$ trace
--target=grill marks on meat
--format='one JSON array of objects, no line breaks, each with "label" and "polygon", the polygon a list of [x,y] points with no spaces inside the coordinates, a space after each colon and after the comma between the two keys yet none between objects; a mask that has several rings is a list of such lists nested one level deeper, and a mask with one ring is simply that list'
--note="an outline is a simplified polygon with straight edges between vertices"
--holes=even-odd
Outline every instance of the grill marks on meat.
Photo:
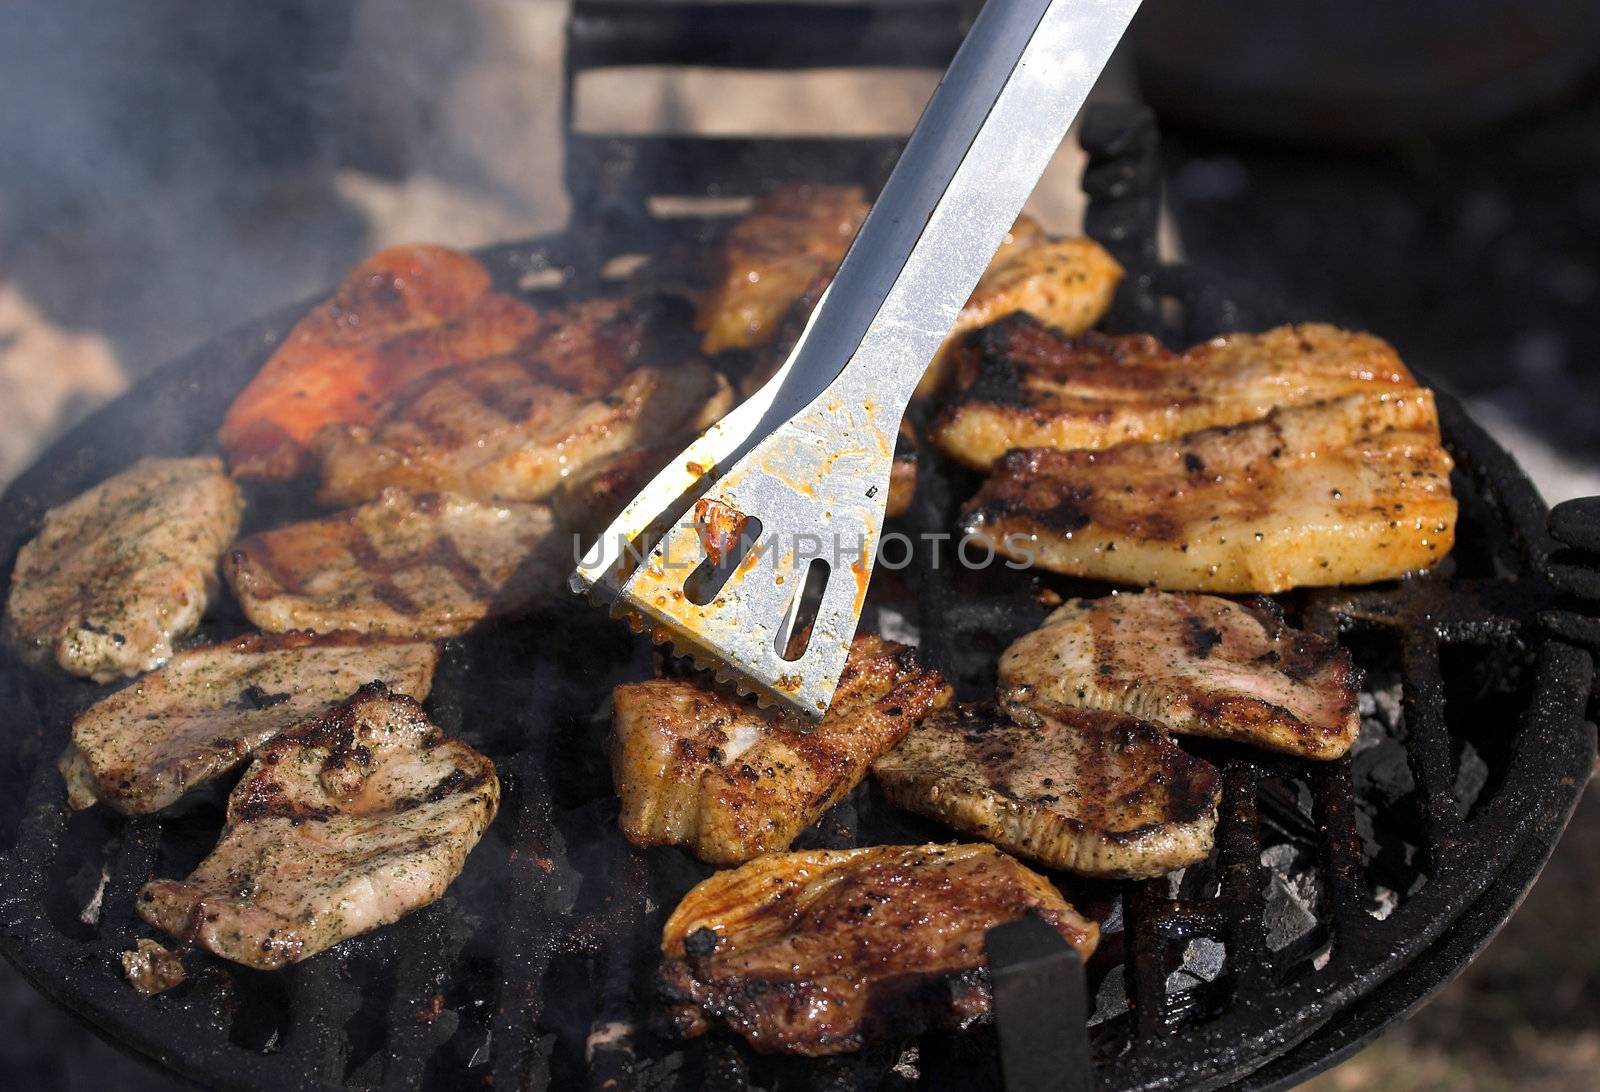
[{"label": "grill marks on meat", "polygon": [[788,847],[795,837],[860,782],[871,762],[897,743],[916,722],[950,698],[941,675],[923,667],[913,650],[868,634],[854,640],[832,706],[822,721],[813,728],[717,690],[705,679],[657,680],[617,687],[611,748],[614,780],[622,806],[619,822],[626,837],[636,845],[681,844],[710,863],[729,864]]},{"label": "grill marks on meat", "polygon": [[795,303],[831,278],[870,209],[859,187],[797,185],[780,188],[756,201],[750,213],[730,230],[720,256],[720,272],[699,310],[695,327],[704,333],[700,348],[708,354],[731,349],[750,349],[770,342]]},{"label": "grill marks on meat", "polygon": [[568,477],[636,447],[648,447],[688,428],[710,409],[718,417],[732,401],[726,381],[681,345],[683,356],[673,359],[672,324],[658,321],[658,308],[635,299],[598,299],[572,305],[551,315],[540,332],[510,353],[432,373],[378,407],[373,425],[333,426],[319,434],[315,446],[324,477],[319,499],[328,504],[358,504],[391,485],[426,491],[449,491],[487,501],[531,501],[545,499]]},{"label": "grill marks on meat", "polygon": [[1456,506],[1449,484],[1450,458],[1441,445],[1432,393],[1417,389],[1401,393],[1359,395],[1278,410],[1263,420],[1197,432],[1176,441],[1122,444],[1102,451],[1025,450],[1009,453],[964,511],[964,527],[1002,554],[1064,573],[1133,585],[1215,592],[1278,592],[1292,587],[1368,583],[1432,567],[1453,547]]},{"label": "grill marks on meat", "polygon": [[367,421],[377,402],[425,371],[512,346],[538,324],[531,308],[507,297],[489,297],[490,274],[475,258],[443,247],[410,244],[380,251],[354,269],[329,299],[302,318],[228,410],[218,437],[235,474],[242,477],[289,478],[306,469],[307,446],[320,428],[332,422]]},{"label": "grill marks on meat", "polygon": [[1046,235],[1036,222],[1025,216],[1020,218],[987,268],[919,386],[918,395],[932,396],[947,384],[969,333],[1011,316],[1032,327],[1049,330],[1057,338],[1084,333],[1096,324],[1110,307],[1124,270],[1098,242],[1084,238],[1057,238]]},{"label": "grill marks on meat", "polygon": [[1002,687],[1029,687],[1040,697],[1069,705],[1115,710],[1145,718],[1178,733],[1231,740],[1314,759],[1329,760],[1345,755],[1359,733],[1358,697],[1359,677],[1348,652],[1327,639],[1288,627],[1276,615],[1210,596],[1145,592],[1069,602],[1052,613],[1041,628],[1015,641],[1001,657],[999,672]]},{"label": "grill marks on meat", "polygon": [[1075,338],[1049,328],[1027,315],[1014,315],[979,332],[964,349],[959,367],[962,390],[936,420],[930,434],[941,450],[969,466],[985,470],[1013,448],[1102,449],[1126,441],[1162,441],[1201,429],[1258,419],[1279,407],[1367,392],[1396,392],[1417,386],[1391,346],[1377,337],[1320,324],[1282,326],[1259,335],[1233,333],[1174,355],[1149,335],[1109,337],[1091,332]]},{"label": "grill marks on meat", "polygon": [[416,702],[373,683],[333,711],[267,743],[230,797],[226,825],[217,847],[185,881],[157,880],[144,885],[137,904],[140,915],[154,927],[230,960],[265,970],[309,957],[345,939],[393,921],[437,899],[457,874],[498,808],[499,788],[492,762],[462,742],[445,737],[425,716]]},{"label": "grill marks on meat", "polygon": [[854,1050],[874,1039],[964,1024],[989,1012],[991,997],[983,934],[988,928],[1033,914],[1046,921],[1087,958],[1098,941],[1098,928],[1078,914],[1046,879],[988,845],[930,845],[771,854],[703,881],[683,899],[664,927],[660,984],[674,1032],[696,1036],[717,1024],[739,1033],[757,1050],[816,1056]]},{"label": "grill marks on meat", "polygon": [[222,644],[181,650],[165,667],[98,702],[72,724],[72,746],[63,758],[74,807],[87,807],[98,799],[127,814],[143,814],[161,810],[192,788],[235,768],[266,742],[297,723],[322,714],[369,682],[377,681],[420,701],[427,696],[439,652],[432,642],[386,640],[352,634],[249,635]]},{"label": "grill marks on meat", "polygon": [[419,495],[391,488],[370,503],[321,518],[289,525],[242,539],[230,553],[224,572],[248,619],[269,633],[308,628],[320,633],[347,630],[396,636],[446,636],[464,633],[483,620],[525,611],[552,583],[558,558],[552,547],[553,520],[549,508],[539,505],[490,505],[454,495]]},{"label": "grill marks on meat", "polygon": [[242,509],[240,494],[217,458],[147,458],[45,514],[40,532],[18,552],[6,612],[6,635],[26,659],[37,664],[53,662],[64,671],[103,682],[153,669],[171,656],[173,642],[195,629],[216,586],[217,562],[237,531]]},{"label": "grill marks on meat", "polygon": [[872,768],[889,801],[1046,866],[1092,876],[1134,878],[1155,876],[1206,859],[1213,843],[1220,789],[1216,768],[1176,747],[1158,726],[1130,715],[1073,708],[1033,697],[1023,687],[1007,695],[1001,709],[965,707],[929,717]]}]

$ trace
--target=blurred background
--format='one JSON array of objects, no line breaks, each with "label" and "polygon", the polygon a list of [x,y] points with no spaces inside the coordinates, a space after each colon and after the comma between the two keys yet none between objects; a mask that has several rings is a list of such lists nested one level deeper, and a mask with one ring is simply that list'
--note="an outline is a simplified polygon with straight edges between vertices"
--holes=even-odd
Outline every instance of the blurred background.
[{"label": "blurred background", "polygon": [[[405,240],[472,246],[561,228],[570,212],[561,177],[563,0],[286,0],[275,2],[12,0],[0,11],[0,481],[11,479],[54,435],[167,360],[244,321],[323,291],[372,250]],[[1600,4],[1578,0],[1352,0],[1336,5],[1289,0],[1150,0],[1097,96],[1151,103],[1162,121],[1166,253],[1267,287],[1301,315],[1370,330],[1396,343],[1406,361],[1462,397],[1530,472],[1550,502],[1600,491],[1600,30]],[[1600,901],[1600,806],[1590,794],[1528,903],[1478,962],[1422,1012],[1316,1083],[1322,1089],[1593,1089],[1600,1066],[1600,938],[1587,920]],[[820,70],[803,75],[644,70],[590,73],[578,86],[576,122],[590,132],[885,134],[908,130],[937,78],[936,72]],[[0,963],[0,991],[13,1033],[0,1039],[0,1069],[12,1087],[167,1087],[166,1078],[110,1049],[44,1002]],[[1070,140],[1040,187],[1034,210],[1056,231],[1078,230],[1082,158]]]}]

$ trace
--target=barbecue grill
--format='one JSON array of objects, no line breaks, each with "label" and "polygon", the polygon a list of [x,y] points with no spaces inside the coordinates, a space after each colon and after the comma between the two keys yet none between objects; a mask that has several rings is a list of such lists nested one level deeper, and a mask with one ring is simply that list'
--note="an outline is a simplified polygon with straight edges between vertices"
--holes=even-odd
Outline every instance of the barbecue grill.
[{"label": "barbecue grill", "polygon": [[[761,1057],[721,1034],[685,1043],[657,1037],[649,1023],[654,955],[664,915],[710,870],[676,849],[633,851],[620,836],[603,744],[610,687],[650,673],[654,651],[581,603],[552,602],[531,619],[448,642],[428,706],[436,722],[494,759],[505,787],[501,814],[438,903],[282,972],[260,972],[194,954],[185,986],[146,1000],[123,981],[116,956],[142,934],[132,899],[148,877],[184,875],[210,850],[221,824],[224,788],[199,792],[161,816],[121,819],[104,808],[69,814],[54,761],[96,687],[23,669],[8,652],[0,671],[0,698],[12,714],[0,761],[0,947],[33,983],[112,1040],[198,1082],[226,1087],[767,1088],[1001,1087],[1000,1054],[1064,1049],[1070,1007],[1083,1003],[1096,1082],[1106,1089],[1280,1087],[1347,1056],[1450,980],[1505,922],[1550,854],[1595,763],[1594,727],[1586,721],[1594,625],[1562,595],[1595,593],[1588,551],[1600,545],[1593,514],[1569,509],[1556,526],[1572,548],[1559,553],[1538,494],[1510,458],[1444,394],[1438,404],[1462,509],[1456,551],[1433,575],[1360,589],[1315,589],[1277,597],[1291,620],[1343,642],[1366,672],[1362,739],[1347,759],[1319,765],[1201,740],[1184,744],[1221,767],[1224,791],[1214,857],[1178,876],[1128,884],[1062,880],[1071,900],[1103,922],[1104,941],[1079,982],[1042,947],[1029,974],[1030,937],[1011,934],[994,1024],[880,1044],[854,1055],[818,1060]],[[715,215],[653,216],[647,197],[752,194],[786,177],[880,183],[894,156],[881,142],[616,139],[570,132],[571,231],[479,251],[501,288],[547,303],[605,290],[617,257],[641,253],[654,262],[713,239],[726,222]],[[569,28],[571,74],[607,64],[682,61],[761,67],[853,63],[942,65],[960,38],[960,5],[883,2],[873,8],[709,5],[710,33],[672,4],[579,2]],[[143,455],[209,451],[223,410],[302,312],[295,307],[223,336],[171,365],[64,437],[0,499],[0,561],[6,574],[43,512]],[[1226,330],[1269,327],[1284,311],[1264,294],[1155,259],[1159,183],[1154,122],[1140,109],[1101,108],[1086,117],[1088,229],[1130,271],[1107,327],[1156,333],[1177,346]],[[878,574],[863,625],[914,633],[967,699],[991,690],[997,653],[1044,617],[1047,597],[1094,590],[1065,578],[930,566],[926,556],[904,571]],[[947,839],[948,831],[888,807],[869,779],[800,838],[800,848]],[[928,453],[907,532],[948,533],[975,479]],[[297,485],[254,491],[244,534],[306,509]],[[225,603],[203,633],[217,639],[247,626]]]}]

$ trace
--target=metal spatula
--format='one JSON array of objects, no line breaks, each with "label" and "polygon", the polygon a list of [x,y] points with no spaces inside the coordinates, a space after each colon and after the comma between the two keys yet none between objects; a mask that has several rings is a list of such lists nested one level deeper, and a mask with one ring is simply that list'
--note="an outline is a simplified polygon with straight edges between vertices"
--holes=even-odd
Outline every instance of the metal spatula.
[{"label": "metal spatula", "polygon": [[1138,0],[988,0],[926,109],[887,184],[786,363],[760,391],[694,442],[639,493],[596,542],[572,577],[571,584],[761,699],[820,717],[831,701],[855,632],[880,539],[896,432],[913,390],[1082,105],[1138,6]]}]

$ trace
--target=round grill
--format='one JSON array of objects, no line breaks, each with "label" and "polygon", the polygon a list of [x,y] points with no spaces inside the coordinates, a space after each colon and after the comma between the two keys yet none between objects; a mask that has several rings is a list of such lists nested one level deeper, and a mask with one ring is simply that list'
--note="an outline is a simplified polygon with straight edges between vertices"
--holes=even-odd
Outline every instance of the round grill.
[{"label": "round grill", "polygon": [[[7,652],[0,675],[9,722],[0,753],[0,948],[39,987],[113,1039],[195,1080],[226,1087],[402,1087],[811,1088],[995,1087],[1001,1083],[995,1036],[1047,1035],[1059,1012],[1003,1010],[996,1027],[882,1044],[857,1055],[817,1061],[757,1057],[735,1039],[716,1036],[686,1044],[657,1038],[648,1027],[656,940],[666,912],[709,870],[676,849],[632,851],[620,837],[604,748],[610,687],[650,673],[651,649],[597,612],[575,601],[553,603],[531,619],[449,642],[428,706],[433,719],[495,760],[505,789],[501,814],[444,898],[421,912],[279,973],[257,972],[196,954],[187,985],[148,1000],[124,983],[116,957],[142,932],[131,904],[146,878],[186,874],[211,847],[221,826],[224,785],[152,818],[121,819],[102,807],[71,815],[54,761],[98,687],[25,670]],[[1060,880],[1072,901],[1103,920],[1104,943],[1088,967],[1091,1048],[1103,1088],[1265,1087],[1302,1077],[1351,1051],[1455,974],[1510,914],[1553,846],[1595,761],[1595,740],[1583,717],[1591,676],[1588,654],[1543,636],[1535,616],[1556,601],[1541,572],[1552,549],[1539,496],[1508,457],[1443,394],[1438,404],[1462,510],[1456,551],[1436,574],[1380,586],[1306,591],[1278,597],[1293,622],[1340,639],[1366,671],[1363,739],[1348,759],[1320,765],[1197,740],[1184,744],[1221,767],[1225,791],[1213,859],[1173,877],[1129,884]],[[61,440],[0,499],[4,572],[45,511],[143,455],[210,451],[222,411],[300,314],[296,308],[222,337],[157,374]],[[1153,260],[1157,192],[1153,126],[1143,113],[1103,112],[1088,120],[1090,230],[1131,270],[1109,327],[1156,332],[1174,344],[1275,323],[1275,311],[1234,288]],[[990,690],[998,651],[1044,617],[1038,593],[1095,591],[1084,583],[999,570],[976,573],[921,564],[877,577],[864,625],[907,623],[966,698]],[[620,252],[581,232],[481,251],[501,288],[550,301],[604,290],[602,268]],[[888,807],[869,781],[803,835],[799,847],[949,839],[949,832]],[[907,531],[947,532],[975,480],[926,454]],[[654,221],[627,249],[665,256],[712,237],[715,220]],[[311,511],[308,492],[297,486],[254,490],[244,533]],[[215,639],[247,627],[226,602],[202,634]]]}]

